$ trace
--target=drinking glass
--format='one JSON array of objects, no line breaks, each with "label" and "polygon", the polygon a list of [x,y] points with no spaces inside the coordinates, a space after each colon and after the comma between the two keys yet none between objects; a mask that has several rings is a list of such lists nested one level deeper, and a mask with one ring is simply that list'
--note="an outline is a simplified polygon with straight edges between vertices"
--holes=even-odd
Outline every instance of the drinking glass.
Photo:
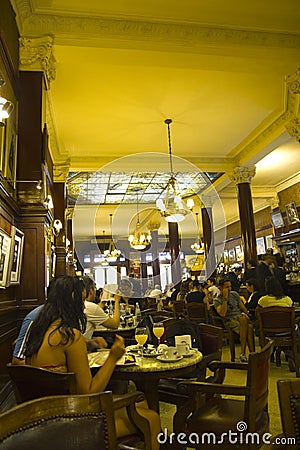
[{"label": "drinking glass", "polygon": [[141,355],[143,358],[143,346],[146,342],[148,338],[148,331],[146,327],[137,327],[135,333],[135,338],[138,344],[141,351]]},{"label": "drinking glass", "polygon": [[153,332],[156,337],[158,340],[158,347],[160,344],[160,339],[164,333],[164,326],[162,322],[155,322],[153,326]]}]

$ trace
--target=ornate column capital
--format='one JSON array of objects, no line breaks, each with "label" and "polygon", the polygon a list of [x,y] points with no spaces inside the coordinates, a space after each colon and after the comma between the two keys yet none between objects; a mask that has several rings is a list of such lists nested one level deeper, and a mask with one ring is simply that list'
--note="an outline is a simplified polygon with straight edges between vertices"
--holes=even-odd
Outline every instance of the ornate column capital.
[{"label": "ornate column capital", "polygon": [[286,77],[286,83],[290,92],[293,94],[300,94],[300,68],[298,68],[295,73]]},{"label": "ornate column capital", "polygon": [[148,227],[149,231],[155,231],[159,229],[161,225],[161,222],[157,220],[152,220],[147,224],[147,229]]},{"label": "ornate column capital", "polygon": [[56,62],[55,58],[53,54],[53,44],[54,38],[50,35],[40,37],[32,38],[23,36],[19,38],[20,64],[19,69],[27,71],[43,71],[48,82],[55,80],[56,74]]},{"label": "ornate column capital", "polygon": [[[288,132],[292,137],[296,137],[297,140],[300,141],[300,117],[296,117],[293,113],[293,115],[290,121],[286,123],[286,125],[285,126]],[[299,84],[299,90],[300,88],[300,82]]]},{"label": "ornate column capital", "polygon": [[239,166],[235,168],[233,172],[229,173],[228,174],[229,177],[231,181],[232,181],[236,184],[245,183],[251,183],[252,178],[255,176],[256,172],[256,167],[254,166],[247,167],[245,166]]},{"label": "ornate column capital", "polygon": [[54,182],[66,182],[69,171],[70,164],[70,160],[67,160],[67,161],[55,164],[53,168],[53,174]]}]

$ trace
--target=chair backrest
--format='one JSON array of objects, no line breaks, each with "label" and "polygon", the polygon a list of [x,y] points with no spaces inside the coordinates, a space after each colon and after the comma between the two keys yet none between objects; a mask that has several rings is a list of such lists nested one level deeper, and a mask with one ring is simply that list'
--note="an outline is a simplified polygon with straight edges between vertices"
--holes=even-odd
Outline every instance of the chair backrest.
[{"label": "chair backrest", "polygon": [[296,440],[296,444],[295,448],[300,448],[300,378],[295,378],[297,379],[279,380],[277,382],[277,386],[280,409],[281,420],[282,424],[282,428],[284,436],[289,437],[294,437]]},{"label": "chair backrest", "polygon": [[247,387],[248,393],[245,400],[245,422],[247,423],[249,432],[255,430],[255,423],[257,415],[262,411],[267,409],[268,401],[268,384],[269,376],[270,358],[273,347],[273,341],[270,340],[259,352],[251,353],[249,354],[247,378]]},{"label": "chair backrest", "polygon": [[195,302],[188,302],[186,305],[187,314],[190,320],[194,320],[195,321],[204,323],[208,323],[208,312],[207,307],[205,303]]},{"label": "chair backrest", "polygon": [[177,300],[173,303],[173,307],[174,315],[176,316],[178,315],[186,312],[186,302],[182,300]]},{"label": "chair backrest", "polygon": [[202,352],[204,356],[214,353],[222,352],[223,340],[223,329],[212,325],[202,323],[198,325],[200,329],[201,338],[202,344]]},{"label": "chair backrest", "polygon": [[55,372],[28,365],[16,365],[8,364],[7,367],[9,375],[11,379],[13,388],[17,403],[21,403],[30,400],[51,395],[59,395],[76,394],[76,381],[74,373],[63,373]]},{"label": "chair backrest", "polygon": [[68,396],[52,396],[28,401],[9,410],[0,415],[1,426],[0,431],[0,450],[51,450],[55,449],[74,450],[113,450],[117,448],[112,396],[111,392],[93,394]]},{"label": "chair backrest", "polygon": [[258,321],[260,336],[260,341],[262,346],[265,342],[266,337],[271,336],[273,337],[274,334],[279,334],[286,333],[295,336],[295,309],[292,307],[272,307],[262,308],[258,307],[256,311]]}]

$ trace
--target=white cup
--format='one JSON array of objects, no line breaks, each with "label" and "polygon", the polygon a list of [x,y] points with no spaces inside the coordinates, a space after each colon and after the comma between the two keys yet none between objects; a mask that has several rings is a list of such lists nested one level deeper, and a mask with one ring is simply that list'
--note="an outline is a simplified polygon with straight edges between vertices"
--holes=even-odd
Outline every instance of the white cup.
[{"label": "white cup", "polygon": [[177,351],[180,356],[184,356],[189,354],[190,353],[190,349],[189,345],[184,343],[179,343],[181,344],[177,344],[176,349],[177,347]]},{"label": "white cup", "polygon": [[163,350],[163,355],[165,359],[174,359],[178,356],[177,349],[176,347],[167,347],[167,348]]}]

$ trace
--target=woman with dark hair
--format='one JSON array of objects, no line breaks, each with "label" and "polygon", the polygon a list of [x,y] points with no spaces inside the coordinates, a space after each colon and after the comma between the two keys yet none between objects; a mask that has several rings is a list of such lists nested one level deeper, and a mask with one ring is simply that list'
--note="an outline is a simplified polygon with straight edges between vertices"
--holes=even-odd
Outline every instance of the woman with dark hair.
[{"label": "woman with dark hair", "polygon": [[288,296],[284,294],[283,288],[280,282],[274,277],[268,277],[265,282],[265,289],[266,295],[262,296],[258,301],[258,305],[262,307],[280,306],[287,307],[292,307],[293,303],[292,299]]},{"label": "woman with dark hair", "polygon": [[[92,378],[87,356],[86,342],[82,334],[85,330],[86,322],[84,311],[84,301],[86,294],[83,282],[78,277],[64,276],[57,279],[52,287],[45,305],[36,320],[32,325],[26,347],[26,363],[35,366],[55,371],[74,372],[76,377],[77,394],[95,393],[104,391],[109,381],[117,362],[125,352],[123,337],[117,336],[112,346],[108,357],[103,365]],[[117,435],[118,437],[130,434],[134,431],[124,409],[117,411],[115,416]],[[154,437],[160,430],[160,421],[157,413],[148,409],[146,404],[142,402],[137,405],[140,414],[148,419]],[[155,444],[154,440],[153,449],[160,448]]]},{"label": "woman with dark hair", "polygon": [[[258,282],[255,278],[251,278],[246,281],[246,286],[247,290],[250,294],[248,298],[245,302],[245,307],[247,308],[248,312],[248,316],[249,316],[251,320],[255,320],[255,310],[258,304],[259,299],[261,298],[261,293],[260,295]],[[242,300],[246,300],[241,296]]]}]

